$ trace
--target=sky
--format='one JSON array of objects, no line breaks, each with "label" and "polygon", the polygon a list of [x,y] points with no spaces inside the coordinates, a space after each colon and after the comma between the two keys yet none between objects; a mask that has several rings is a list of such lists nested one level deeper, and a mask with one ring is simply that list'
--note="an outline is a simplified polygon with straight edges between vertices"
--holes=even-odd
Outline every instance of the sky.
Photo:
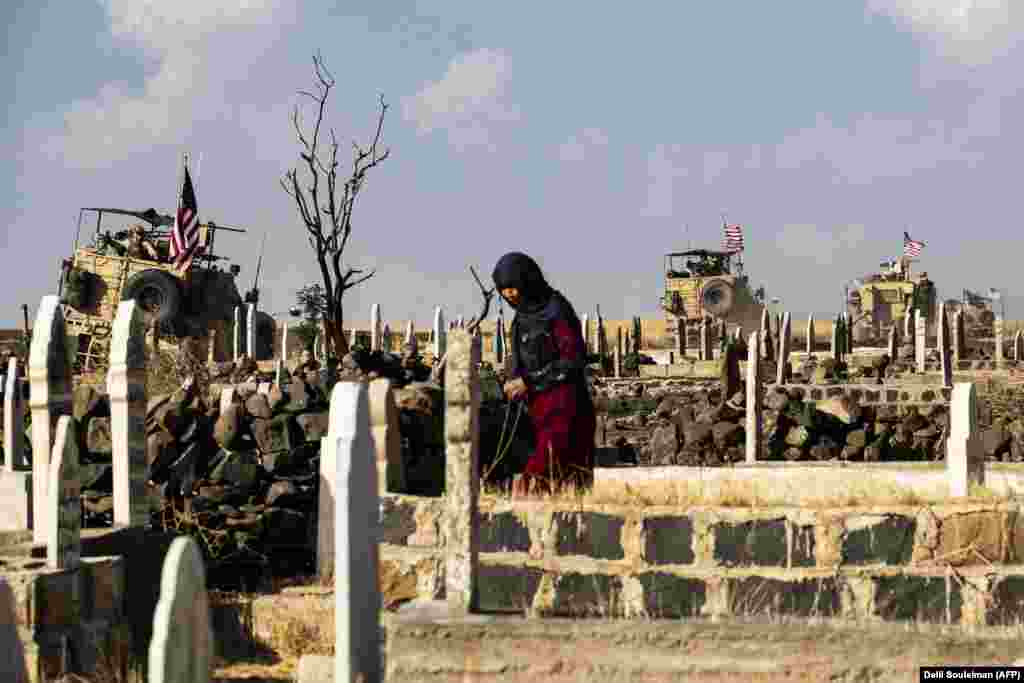
[{"label": "sky", "polygon": [[752,281],[796,315],[832,316],[841,309],[843,286],[901,254],[903,230],[927,244],[916,267],[927,271],[943,297],[959,297],[962,288],[1004,290],[1007,318],[1024,318],[1024,291],[1017,285],[1022,243],[1018,218],[1020,153],[1023,147],[1024,4],[1014,0],[868,0],[684,3],[518,3],[243,0],[83,0],[75,3],[20,0],[0,6],[7,33],[0,57],[3,91],[9,93],[0,146],[0,327],[20,326],[20,306],[56,292],[61,259],[70,256],[80,206],[113,206],[174,212],[183,152],[191,154],[200,218],[249,230],[217,238],[217,251],[242,265],[239,290],[250,288],[265,233],[261,309],[281,315],[295,302],[295,291],[320,277],[297,210],[278,182],[301,159],[289,115],[299,105],[307,122],[314,114],[296,91],[313,87],[312,55],[318,50],[338,80],[326,118],[342,142],[371,140],[381,94],[389,105],[382,137],[391,157],[371,171],[356,208],[345,263],[377,274],[345,295],[346,319],[365,321],[374,302],[387,318],[429,324],[436,304],[451,318],[476,314],[482,300],[468,267],[488,276],[503,252],[530,253],[581,314],[600,308],[605,318],[657,317],[664,253],[689,247],[719,248],[723,217],[744,227],[746,269]]}]

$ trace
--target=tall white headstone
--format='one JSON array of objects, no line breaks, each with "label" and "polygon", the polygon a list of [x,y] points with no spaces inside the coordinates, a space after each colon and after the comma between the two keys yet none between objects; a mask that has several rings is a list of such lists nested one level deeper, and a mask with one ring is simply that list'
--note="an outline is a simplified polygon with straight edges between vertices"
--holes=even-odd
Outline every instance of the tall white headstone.
[{"label": "tall white headstone", "polygon": [[582,318],[581,324],[584,343],[585,353],[591,353],[592,346],[591,342],[590,321],[589,314],[584,314]]},{"label": "tall white headstone", "polygon": [[752,332],[748,341],[748,352],[746,386],[746,406],[745,427],[746,463],[753,463],[761,460],[761,439],[763,388],[761,372],[760,332]]},{"label": "tall white headstone", "polygon": [[977,424],[977,403],[974,383],[957,383],[953,389],[950,410],[950,434],[947,441],[947,472],[950,484],[950,495],[955,498],[968,496],[970,484],[984,485],[984,445]]},{"label": "tall white headstone", "polygon": [[382,325],[380,304],[376,303],[371,306],[371,351],[378,351],[382,350],[382,342],[383,330]]},{"label": "tall white headstone", "polygon": [[204,563],[198,545],[188,535],[174,539],[164,560],[160,582],[160,593],[153,619],[153,633],[149,648],[148,665],[149,683],[209,683],[213,660],[212,633]]},{"label": "tall white headstone", "polygon": [[57,296],[50,295],[42,298],[33,328],[29,357],[30,408],[32,420],[32,438],[33,538],[36,543],[46,543],[47,513],[47,488],[49,477],[50,452],[56,433],[57,422],[60,416],[72,414],[71,377],[64,316]]},{"label": "tall white headstone", "polygon": [[243,352],[242,349],[243,340],[242,333],[243,319],[240,305],[234,308],[233,346],[233,361],[238,361]]},{"label": "tall white headstone", "polygon": [[815,335],[813,314],[808,318],[806,334],[806,353],[810,354],[814,353],[815,347]]},{"label": "tall white headstone", "polygon": [[916,368],[918,373],[924,373],[926,369],[926,360],[927,344],[926,342],[927,318],[916,311],[915,320],[915,354]]},{"label": "tall white headstone", "polygon": [[288,346],[289,324],[287,320],[284,320],[281,325],[282,329],[281,334],[281,347],[278,356],[280,360],[286,360],[288,356]]},{"label": "tall white headstone", "polygon": [[4,469],[13,472],[15,467],[21,467],[24,463],[24,413],[25,407],[22,392],[23,382],[18,376],[18,359],[13,357],[9,359],[6,375],[4,379],[3,414],[3,450],[5,458]]},{"label": "tall white headstone", "polygon": [[435,308],[433,327],[433,352],[435,359],[440,359],[444,354],[446,350],[446,341],[447,329],[445,325],[445,320],[442,308],[439,306]]},{"label": "tall white headstone", "polygon": [[110,369],[107,377],[111,416],[111,427],[114,524],[120,526],[144,525],[148,521],[151,507],[145,484],[146,478],[146,428],[147,402],[143,312],[134,299],[119,303],[113,326],[110,348]]},{"label": "tall white headstone", "polygon": [[786,312],[783,317],[779,332],[778,339],[779,348],[777,356],[777,371],[776,382],[780,385],[784,384],[788,378],[787,366],[791,361],[792,334],[790,313]]},{"label": "tall white headstone", "polygon": [[330,414],[338,422],[330,426],[335,438],[336,470],[334,477],[334,525],[335,647],[335,683],[378,683],[383,680],[379,615],[382,605],[379,583],[379,501],[374,439],[371,434],[370,404],[367,386],[362,383],[339,382],[332,391]]},{"label": "tall white headstone", "polygon": [[247,308],[246,325],[245,329],[246,333],[246,352],[251,360],[261,360],[257,354],[256,331],[256,317],[257,309],[255,303],[248,303]]},{"label": "tall white headstone", "polygon": [[79,457],[76,423],[73,417],[64,414],[59,419],[48,473],[46,531],[47,567],[51,569],[75,569],[80,565],[81,551],[81,501]]}]

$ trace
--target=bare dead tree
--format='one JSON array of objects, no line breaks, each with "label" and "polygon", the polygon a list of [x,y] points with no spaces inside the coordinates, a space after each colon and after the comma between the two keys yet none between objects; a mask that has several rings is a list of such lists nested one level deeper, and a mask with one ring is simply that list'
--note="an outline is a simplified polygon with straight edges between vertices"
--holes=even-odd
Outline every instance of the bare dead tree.
[{"label": "bare dead tree", "polygon": [[313,57],[315,77],[315,91],[299,91],[299,94],[313,101],[316,112],[315,124],[309,129],[304,130],[300,109],[297,104],[292,115],[292,123],[302,149],[299,156],[303,163],[287,172],[281,180],[282,189],[295,201],[310,244],[316,255],[324,291],[323,317],[329,351],[340,357],[348,352],[348,342],[342,330],[344,316],[343,299],[345,292],[372,277],[376,272],[342,266],[342,258],[352,231],[352,218],[356,200],[366,181],[366,174],[389,156],[390,149],[380,147],[384,118],[389,106],[381,95],[375,133],[368,147],[352,141],[352,163],[347,177],[339,178],[338,142],[333,128],[329,130],[330,142],[322,139],[328,100],[336,82],[319,53]]}]

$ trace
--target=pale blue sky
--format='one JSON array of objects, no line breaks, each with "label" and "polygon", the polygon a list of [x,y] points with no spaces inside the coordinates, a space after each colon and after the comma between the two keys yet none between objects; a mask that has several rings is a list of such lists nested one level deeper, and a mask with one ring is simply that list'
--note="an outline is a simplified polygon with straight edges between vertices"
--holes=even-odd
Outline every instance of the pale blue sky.
[{"label": "pale blue sky", "polygon": [[1009,0],[878,0],[676,3],[602,9],[594,3],[304,2],[298,10],[285,0],[20,2],[0,9],[7,31],[1,73],[9,97],[0,153],[0,327],[20,322],[19,305],[56,291],[59,260],[69,254],[78,207],[98,205],[173,211],[182,151],[199,159],[197,193],[201,217],[250,228],[250,235],[219,238],[217,250],[242,264],[241,289],[251,287],[261,235],[268,231],[261,305],[273,314],[292,305],[295,289],[318,278],[295,208],[277,181],[298,157],[288,118],[297,90],[312,85],[311,53],[319,48],[339,80],[328,119],[343,139],[371,135],[378,92],[392,104],[383,135],[393,157],[372,172],[355,215],[350,264],[379,272],[346,297],[348,319],[367,320],[371,303],[380,302],[385,318],[429,322],[434,304],[444,304],[449,318],[475,313],[479,298],[467,266],[488,274],[502,253],[516,249],[534,255],[582,314],[600,305],[607,318],[655,315],[664,251],[720,244],[722,211],[745,228],[747,272],[796,314],[833,315],[839,308],[843,284],[900,253],[903,228],[928,244],[920,262],[946,296],[993,287],[1008,290],[1008,317],[1024,317],[1015,277],[1019,268],[1018,172],[1021,142],[1024,13]]}]

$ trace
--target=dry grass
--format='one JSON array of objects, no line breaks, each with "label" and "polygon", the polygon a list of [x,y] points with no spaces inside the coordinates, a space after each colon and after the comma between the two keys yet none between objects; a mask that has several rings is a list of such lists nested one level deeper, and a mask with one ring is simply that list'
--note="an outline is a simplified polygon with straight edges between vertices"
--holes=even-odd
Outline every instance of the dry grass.
[{"label": "dry grass", "polygon": [[[488,505],[517,500],[566,506],[586,507],[606,505],[631,506],[708,507],[746,508],[793,507],[793,495],[778,494],[778,483],[769,484],[750,481],[699,482],[689,481],[648,482],[640,489],[625,483],[617,485],[605,484],[599,493],[592,490],[570,488],[555,492],[533,492],[525,496],[514,497],[507,491],[499,490],[492,486],[482,487],[481,504]],[[798,503],[800,507],[819,509],[866,507],[885,505],[911,506],[945,504],[952,500],[946,495],[928,495],[903,487],[872,483],[853,487],[847,492],[840,495],[804,498]],[[957,502],[1008,503],[1021,500],[1011,495],[999,493],[983,486],[972,485],[968,497]]]}]

